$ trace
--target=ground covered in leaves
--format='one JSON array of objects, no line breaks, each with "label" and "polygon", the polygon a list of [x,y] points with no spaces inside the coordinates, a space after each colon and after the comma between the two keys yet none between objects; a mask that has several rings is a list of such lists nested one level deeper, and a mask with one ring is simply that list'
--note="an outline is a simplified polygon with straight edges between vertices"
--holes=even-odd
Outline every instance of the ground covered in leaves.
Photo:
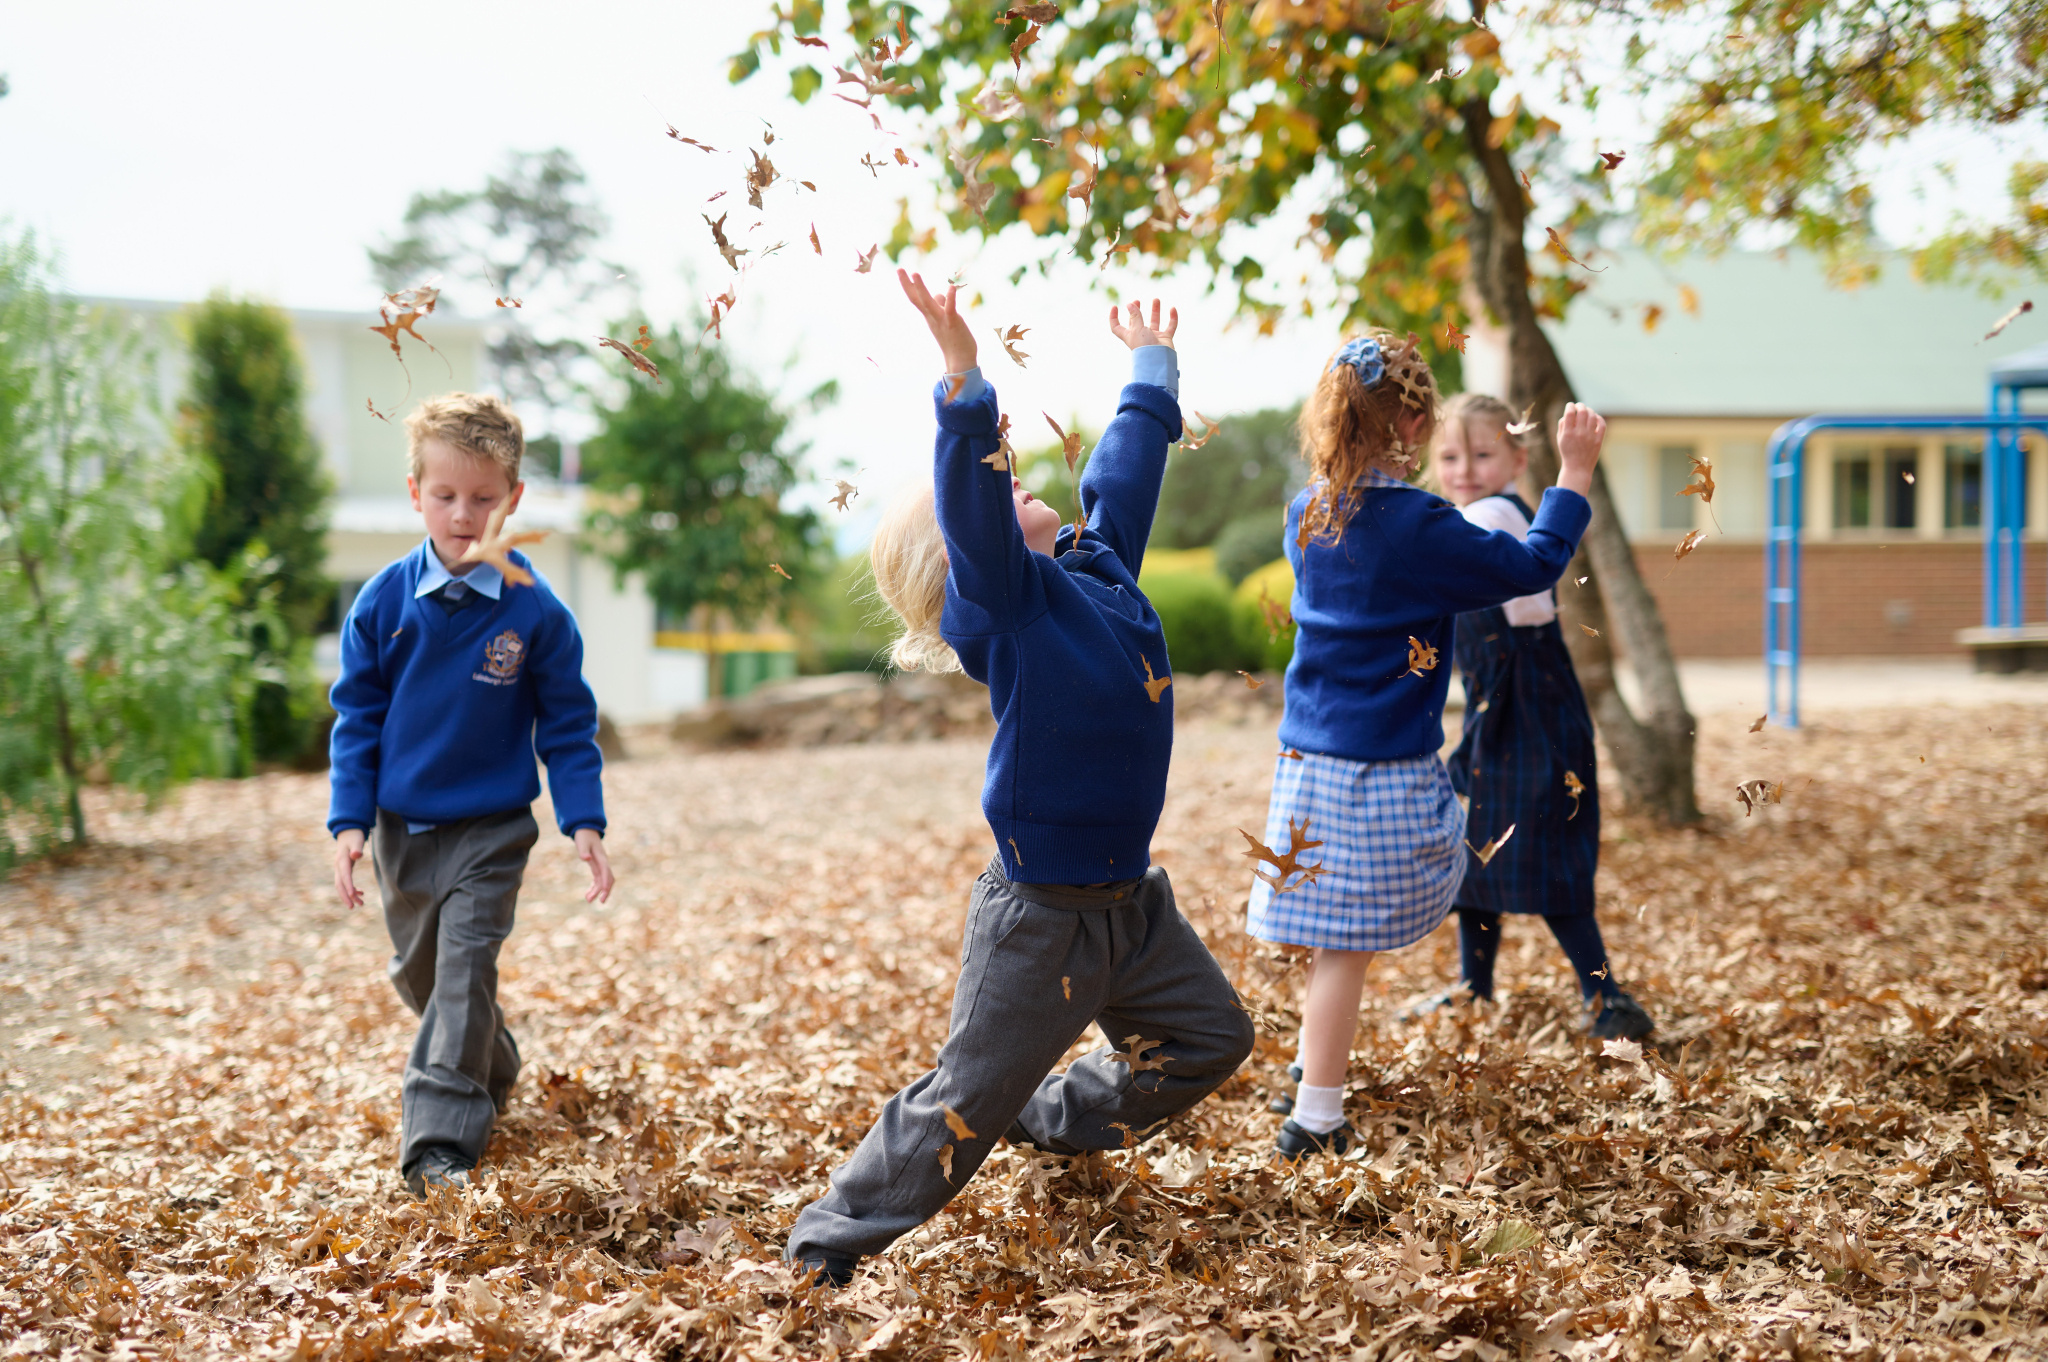
[{"label": "ground covered in leaves", "polygon": [[[193,788],[157,811],[98,803],[99,846],[0,886],[0,1356],[727,1358],[2012,1357],[2047,1355],[2048,899],[2048,710],[2019,708],[1825,716],[1797,734],[1709,718],[1700,737],[1708,826],[1681,834],[1611,818],[1599,896],[1617,970],[1662,1025],[1638,1061],[1578,1036],[1566,968],[1540,928],[1517,922],[1501,958],[1502,1003],[1414,1026],[1392,1020],[1397,1004],[1452,977],[1452,930],[1377,964],[1358,1043],[1350,1110],[1364,1143],[1350,1158],[1274,1164],[1265,1102],[1291,1052],[1298,964],[1243,937],[1243,829],[1261,827],[1272,756],[1269,727],[1183,726],[1156,857],[1263,1023],[1259,1053],[1220,1094],[1145,1147],[1065,1162],[1002,1149],[948,1211],[834,1295],[808,1294],[775,1262],[787,1227],[892,1090],[922,1070],[942,1039],[967,887],[989,853],[975,810],[980,740],[700,755],[644,749],[607,773],[622,896],[587,910],[567,842],[543,841],[505,960],[503,995],[529,1064],[473,1194],[412,1203],[393,1173],[399,1074],[412,1023],[384,981],[380,919],[332,902],[319,778],[283,776]],[[1731,791],[1748,779],[1784,780],[1785,800],[1744,818]]]}]

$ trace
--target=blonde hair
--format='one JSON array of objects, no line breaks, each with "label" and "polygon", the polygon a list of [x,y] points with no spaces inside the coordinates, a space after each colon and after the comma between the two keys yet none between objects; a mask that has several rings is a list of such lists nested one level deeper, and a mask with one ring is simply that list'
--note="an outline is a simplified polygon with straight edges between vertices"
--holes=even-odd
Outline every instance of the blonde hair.
[{"label": "blonde hair", "polygon": [[962,670],[960,660],[940,632],[949,563],[936,514],[934,489],[929,483],[895,500],[884,514],[870,548],[870,566],[879,595],[903,625],[889,651],[889,662],[901,671],[954,672]]},{"label": "blonde hair", "polygon": [[1498,424],[1509,444],[1518,449],[1526,449],[1526,439],[1508,428],[1516,423],[1515,414],[1505,402],[1491,395],[1471,392],[1463,392],[1449,399],[1443,406],[1440,425],[1456,423],[1463,429],[1468,429],[1468,423],[1475,420]]},{"label": "blonde hair", "polygon": [[[1421,469],[1420,452],[1432,437],[1437,419],[1439,396],[1434,377],[1412,332],[1404,340],[1383,329],[1373,328],[1357,339],[1377,342],[1383,374],[1369,386],[1351,364],[1331,358],[1303,406],[1299,426],[1302,455],[1310,475],[1311,497],[1302,520],[1303,540],[1335,544],[1354,510],[1359,484],[1372,468],[1400,477]],[[1415,447],[1403,442],[1397,422],[1418,415],[1425,419]]]},{"label": "blonde hair", "polygon": [[519,418],[497,397],[455,391],[425,400],[404,420],[409,440],[409,471],[416,482],[423,477],[423,444],[436,437],[472,457],[495,464],[505,472],[509,484],[518,484],[524,449],[523,428]]}]

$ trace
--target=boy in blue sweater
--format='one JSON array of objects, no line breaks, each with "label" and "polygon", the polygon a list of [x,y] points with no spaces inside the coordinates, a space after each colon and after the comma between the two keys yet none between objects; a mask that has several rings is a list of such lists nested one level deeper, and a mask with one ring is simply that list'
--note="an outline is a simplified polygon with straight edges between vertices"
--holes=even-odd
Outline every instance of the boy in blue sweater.
[{"label": "boy in blue sweater", "polygon": [[496,567],[468,557],[494,512],[517,509],[524,435],[518,417],[493,397],[457,393],[426,401],[408,420],[411,504],[426,520],[427,541],[363,586],[342,629],[342,672],[332,691],[330,830],[335,838],[335,884],[345,906],[362,904],[353,872],[369,838],[393,948],[389,978],[422,1023],[402,1080],[401,1174],[411,1191],[466,1185],[516,1078],[521,1058],[496,1000],[498,951],[513,926],[515,899],[538,828],[530,807],[540,791],[535,755],[546,763],[557,822],[591,869],[586,901],[607,899],[614,880],[601,839],[605,827],[595,698],[582,677],[582,645],[574,619],[521,553],[507,556],[531,581],[517,586]]},{"label": "boy in blue sweater", "polygon": [[[1011,474],[995,395],[976,367],[976,345],[951,292],[934,300],[921,280],[899,270],[899,280],[939,341],[949,374],[938,385],[934,487],[893,506],[870,549],[878,589],[905,625],[891,658],[902,669],[961,670],[987,684],[996,721],[982,802],[996,853],[971,895],[949,1033],[934,1068],[893,1097],[824,1197],[800,1213],[785,1256],[841,1285],[858,1263],[939,1212],[1002,1139],[1064,1154],[1121,1147],[1128,1133],[1143,1138],[1220,1086],[1250,1053],[1254,1031],[1228,980],[1175,903],[1165,872],[1149,865],[1149,843],[1163,804],[1172,737],[1171,675],[1159,618],[1136,584],[1171,440],[1180,435],[1173,319],[1162,331],[1156,300],[1148,323],[1132,303],[1127,326],[1111,308],[1111,330],[1133,350],[1133,376],[1079,483],[1085,526],[1068,527]],[[1093,1021],[1112,1042],[1050,1072]]]}]

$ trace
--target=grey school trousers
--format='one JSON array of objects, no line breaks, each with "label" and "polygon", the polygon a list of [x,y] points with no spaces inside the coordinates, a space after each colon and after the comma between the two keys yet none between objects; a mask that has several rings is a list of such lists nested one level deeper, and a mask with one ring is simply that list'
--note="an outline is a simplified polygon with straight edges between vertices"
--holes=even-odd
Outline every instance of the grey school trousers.
[{"label": "grey school trousers", "polygon": [[[970,903],[949,1031],[934,1068],[892,1098],[823,1198],[804,1209],[792,1228],[785,1255],[793,1262],[822,1252],[849,1258],[875,1254],[937,1213],[960,1190],[1004,1134],[1060,1154],[1122,1147],[1128,1130],[1141,1139],[1221,1085],[1250,1054],[1255,1031],[1232,986],[1193,928],[1178,911],[1164,870],[1098,889],[1009,883],[994,864],[977,880]],[[1049,1070],[1094,1021],[1115,1046],[1096,1048],[1056,1075]],[[948,1107],[974,1134],[960,1137],[947,1124]],[[1137,1050],[1139,1069],[1111,1057]]]},{"label": "grey school trousers", "polygon": [[451,1145],[473,1164],[484,1152],[496,1117],[515,1081],[521,1058],[497,1002],[497,954],[513,927],[515,905],[528,855],[538,838],[538,825],[527,807],[449,823],[415,834],[407,833],[404,819],[379,809],[373,844],[375,869],[394,952],[387,971],[400,997],[420,1018],[420,1028],[408,1059],[402,1083],[401,1167],[409,1170],[427,1145]]}]

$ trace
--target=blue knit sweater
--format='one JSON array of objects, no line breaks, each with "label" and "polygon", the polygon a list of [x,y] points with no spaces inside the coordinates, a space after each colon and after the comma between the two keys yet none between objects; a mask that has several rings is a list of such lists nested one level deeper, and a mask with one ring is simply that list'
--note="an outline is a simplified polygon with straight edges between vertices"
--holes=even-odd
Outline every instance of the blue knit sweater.
[{"label": "blue knit sweater", "polygon": [[[1455,616],[1549,588],[1564,571],[1590,518],[1590,506],[1579,494],[1556,487],[1546,490],[1526,541],[1477,526],[1436,495],[1381,477],[1363,489],[1337,544],[1297,547],[1298,528],[1310,494],[1299,493],[1287,511],[1285,550],[1297,581],[1290,606],[1297,626],[1294,655],[1285,680],[1285,711],[1278,737],[1284,747],[1360,761],[1388,760],[1438,752],[1443,742],[1441,719],[1451,674]],[[1410,672],[1410,636],[1437,650],[1433,668]]]},{"label": "blue knit sweater", "polygon": [[[358,594],[341,633],[342,671],[330,694],[337,717],[331,736],[330,831],[373,828],[380,807],[413,822],[436,824],[528,806],[541,793],[535,755],[546,763],[557,822],[565,836],[582,827],[605,829],[595,698],[582,676],[582,644],[574,618],[536,571],[533,587],[507,586],[497,602],[482,598],[450,615],[435,600],[414,595],[432,549],[426,544],[381,571]],[[514,551],[512,560],[533,571],[526,557]]]},{"label": "blue knit sweater", "polygon": [[[1011,475],[981,461],[998,448],[998,403],[993,389],[969,390],[949,406],[937,392],[936,507],[950,563],[941,627],[968,675],[988,685],[997,731],[990,747],[982,804],[1007,876],[1016,883],[1092,883],[1137,877],[1148,867],[1150,843],[1164,800],[1174,723],[1170,671],[1160,620],[1136,583],[1155,512],[1169,444],[1182,431],[1178,404],[1167,388],[1134,381],[1122,389],[1118,413],[1094,449],[1079,486],[1087,528],[1077,549],[1071,525],[1061,528],[1054,558],[1026,548],[1012,502]],[[1158,695],[1146,688],[1148,665]]]}]

